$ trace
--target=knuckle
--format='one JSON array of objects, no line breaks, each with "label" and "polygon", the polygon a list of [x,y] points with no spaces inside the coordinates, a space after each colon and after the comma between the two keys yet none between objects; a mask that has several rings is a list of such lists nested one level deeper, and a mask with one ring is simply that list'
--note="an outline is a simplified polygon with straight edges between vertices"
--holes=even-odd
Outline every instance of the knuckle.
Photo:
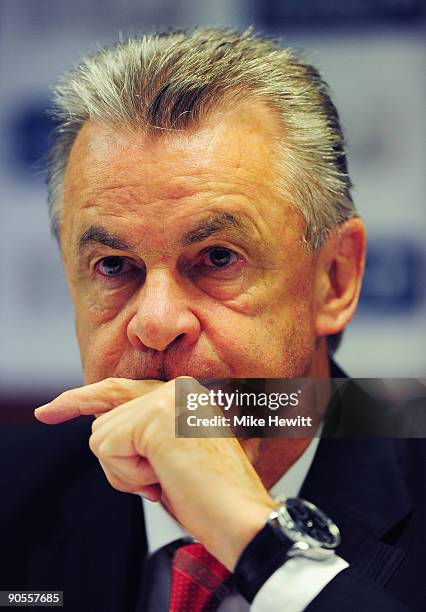
[{"label": "knuckle", "polygon": [[126,484],[126,492],[131,493],[137,493],[141,488],[141,484],[137,483],[130,483]]},{"label": "knuckle", "polygon": [[129,399],[129,393],[128,386],[126,383],[126,379],[113,377],[109,377],[103,381],[106,386],[106,389],[109,395],[113,402],[113,404],[118,405],[125,402]]},{"label": "knuckle", "polygon": [[89,439],[89,447],[92,452],[96,455],[98,455],[98,442],[95,435],[93,434],[92,434]]},{"label": "knuckle", "polygon": [[121,492],[132,492],[128,485],[125,483],[120,479],[112,474],[108,473],[106,475],[108,481],[113,488]]},{"label": "knuckle", "polygon": [[177,381],[186,381],[186,383],[187,385],[192,383],[193,385],[199,384],[197,380],[193,377],[189,376],[179,376],[174,380]]},{"label": "knuckle", "polygon": [[102,443],[97,446],[97,450],[96,454],[99,459],[105,461],[109,459],[111,454],[110,451],[108,443],[104,440]]},{"label": "knuckle", "polygon": [[206,389],[196,378],[189,376],[179,376],[174,380],[184,382],[185,388],[186,389],[194,388],[193,389],[199,392],[205,391]]},{"label": "knuckle", "polygon": [[125,383],[126,379],[115,377],[108,377],[105,381],[109,389],[113,391],[122,391],[125,386]]},{"label": "knuckle", "polygon": [[66,390],[68,391],[64,391],[58,395],[56,399],[59,400],[63,401],[68,399],[70,394],[70,390]]}]

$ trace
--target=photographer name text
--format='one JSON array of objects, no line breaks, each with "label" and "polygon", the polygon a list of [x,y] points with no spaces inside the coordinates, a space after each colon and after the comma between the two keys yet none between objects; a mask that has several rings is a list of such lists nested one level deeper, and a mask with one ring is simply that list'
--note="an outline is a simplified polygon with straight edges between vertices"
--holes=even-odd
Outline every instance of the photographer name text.
[{"label": "photographer name text", "polygon": [[248,427],[252,428],[261,427],[313,427],[312,418],[298,415],[290,418],[280,417],[277,415],[269,415],[268,418],[258,417],[258,418],[251,415],[235,415],[232,417],[226,417],[222,415],[216,415],[209,417],[199,417],[192,414],[186,417],[186,422],[189,427],[243,427]]}]

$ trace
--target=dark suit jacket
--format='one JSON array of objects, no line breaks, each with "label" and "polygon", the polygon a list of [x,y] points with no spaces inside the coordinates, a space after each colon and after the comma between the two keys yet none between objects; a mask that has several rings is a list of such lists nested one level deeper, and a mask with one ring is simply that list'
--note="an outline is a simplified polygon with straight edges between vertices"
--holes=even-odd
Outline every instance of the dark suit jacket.
[{"label": "dark suit jacket", "polygon": [[[64,591],[64,609],[69,612],[132,612],[136,609],[142,576],[142,564],[146,551],[146,542],[140,497],[116,492],[107,482],[97,460],[88,449],[91,420],[86,418],[54,427],[35,423],[31,427],[1,428],[0,433],[0,533],[1,540],[0,590],[28,590],[55,589]],[[310,612],[327,612],[336,610],[348,612],[426,610],[426,477],[426,441],[421,439],[322,439],[300,495],[315,503],[335,520],[342,533],[342,542],[337,552],[350,563],[350,567],[339,574],[306,609]]]}]

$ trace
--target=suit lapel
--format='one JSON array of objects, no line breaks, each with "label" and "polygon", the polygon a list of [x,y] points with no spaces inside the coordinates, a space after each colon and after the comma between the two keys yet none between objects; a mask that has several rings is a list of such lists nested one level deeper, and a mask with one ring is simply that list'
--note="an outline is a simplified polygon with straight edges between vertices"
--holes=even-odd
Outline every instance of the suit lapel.
[{"label": "suit lapel", "polygon": [[[406,555],[402,550],[383,541],[386,535],[396,528],[412,510],[413,504],[410,496],[405,487],[398,463],[395,441],[391,439],[329,439],[323,438],[320,442],[317,452],[301,491],[301,496],[315,503],[332,517],[341,530],[342,540],[337,552],[366,577],[380,584],[385,584]],[[344,402],[346,393],[350,393],[350,403],[354,410],[359,406],[366,407],[366,403],[372,400],[351,382],[344,389],[340,402]],[[332,364],[332,377],[337,378],[345,377],[344,373]]]},{"label": "suit lapel", "polygon": [[[68,562],[75,567],[71,570],[78,578],[79,590],[96,599],[99,606],[99,594],[102,593],[103,606],[98,609],[107,610],[131,609],[130,604],[135,604],[141,580],[141,565],[146,547],[140,498],[136,496],[115,492],[107,482],[103,483],[96,468],[86,473],[81,482],[75,483],[75,488],[67,498],[67,508],[64,518],[64,549],[69,553]],[[90,506],[91,512],[85,512]],[[78,519],[78,512],[83,514]]]},{"label": "suit lapel", "polygon": [[108,482],[96,458],[88,450],[80,459],[81,468],[76,479],[72,481],[62,497],[60,504],[60,513],[62,520],[61,561],[64,565],[63,572],[69,582],[68,593],[64,593],[64,599],[71,609],[88,610],[101,609],[105,612],[115,612],[119,610],[135,610],[142,579],[142,564],[147,548],[140,496],[121,493],[113,489]]}]

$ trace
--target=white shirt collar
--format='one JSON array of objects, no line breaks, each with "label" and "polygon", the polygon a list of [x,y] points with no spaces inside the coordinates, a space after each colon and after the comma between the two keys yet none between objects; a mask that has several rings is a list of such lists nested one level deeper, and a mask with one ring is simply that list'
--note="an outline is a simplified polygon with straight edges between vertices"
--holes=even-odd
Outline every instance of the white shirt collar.
[{"label": "white shirt collar", "polygon": [[[148,541],[148,548],[151,553],[171,542],[189,535],[182,527],[164,508],[160,503],[155,503],[143,500],[146,530]],[[298,495],[311,465],[319,443],[320,437],[314,438],[304,452],[290,468],[270,490],[270,493],[274,498],[283,494],[287,497],[294,497]]]}]

